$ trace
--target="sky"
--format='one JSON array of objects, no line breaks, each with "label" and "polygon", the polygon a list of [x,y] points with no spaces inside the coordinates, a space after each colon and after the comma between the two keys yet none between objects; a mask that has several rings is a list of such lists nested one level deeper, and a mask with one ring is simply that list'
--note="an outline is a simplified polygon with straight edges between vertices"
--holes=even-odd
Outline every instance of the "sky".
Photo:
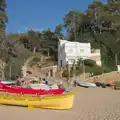
[{"label": "sky", "polygon": [[[8,21],[7,25],[6,32],[27,32],[27,30],[33,29],[42,31],[43,30],[49,28],[51,28],[51,30],[54,30],[56,25],[61,24],[63,23],[63,19],[65,15],[66,14],[71,10],[76,10],[85,11],[87,8],[88,4],[92,2],[92,0],[6,0],[7,6],[7,10]],[[106,0],[101,0],[102,2],[106,2]]]}]

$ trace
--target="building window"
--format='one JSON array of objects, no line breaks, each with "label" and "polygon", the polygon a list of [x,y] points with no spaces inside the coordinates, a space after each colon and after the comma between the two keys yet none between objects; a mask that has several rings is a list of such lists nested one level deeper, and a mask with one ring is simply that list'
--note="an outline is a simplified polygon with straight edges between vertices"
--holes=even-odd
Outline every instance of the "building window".
[{"label": "building window", "polygon": [[84,49],[80,49],[80,52],[84,52]]},{"label": "building window", "polygon": [[72,53],[73,51],[73,49],[68,49],[68,53]]}]

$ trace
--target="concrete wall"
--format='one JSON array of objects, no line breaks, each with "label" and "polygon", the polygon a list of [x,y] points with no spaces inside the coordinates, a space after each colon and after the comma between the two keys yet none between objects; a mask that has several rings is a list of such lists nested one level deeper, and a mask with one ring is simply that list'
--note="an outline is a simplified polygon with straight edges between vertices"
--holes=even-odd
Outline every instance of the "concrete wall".
[{"label": "concrete wall", "polygon": [[91,52],[91,56],[88,58],[93,60],[97,62],[95,63],[100,66],[102,65],[101,60],[101,54],[100,49],[92,49]]},{"label": "concrete wall", "polygon": [[51,77],[55,77],[55,75],[58,71],[58,66],[51,66],[43,68],[40,70],[46,74],[47,72],[48,74],[48,76]]},{"label": "concrete wall", "polygon": [[58,45],[58,65],[61,66],[61,59],[64,64],[66,60],[65,59],[65,53],[64,46],[63,45],[67,42],[69,41],[63,40],[59,40]]},{"label": "concrete wall", "polygon": [[114,71],[113,72],[107,73],[100,75],[88,78],[87,81],[92,82],[103,82],[104,83],[114,81],[112,82],[119,81],[120,81],[120,72]]}]

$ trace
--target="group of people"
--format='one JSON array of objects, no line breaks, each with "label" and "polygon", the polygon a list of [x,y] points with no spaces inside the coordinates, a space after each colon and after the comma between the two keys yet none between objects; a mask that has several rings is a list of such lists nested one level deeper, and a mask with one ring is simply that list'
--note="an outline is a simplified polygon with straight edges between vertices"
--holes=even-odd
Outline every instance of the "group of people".
[{"label": "group of people", "polygon": [[[17,80],[17,85],[19,86],[23,86],[25,84],[29,86],[31,82],[30,83],[30,79],[24,80],[24,79],[19,77]],[[40,77],[39,77],[38,81],[39,79],[39,84],[42,84],[40,83],[44,84],[49,85],[48,80],[48,74],[46,72],[46,76],[44,78]],[[60,88],[64,88],[63,85],[62,81],[59,82],[61,83],[57,86]],[[33,84],[37,82],[33,81],[32,81]],[[37,77],[37,76],[36,75],[36,77]]]}]

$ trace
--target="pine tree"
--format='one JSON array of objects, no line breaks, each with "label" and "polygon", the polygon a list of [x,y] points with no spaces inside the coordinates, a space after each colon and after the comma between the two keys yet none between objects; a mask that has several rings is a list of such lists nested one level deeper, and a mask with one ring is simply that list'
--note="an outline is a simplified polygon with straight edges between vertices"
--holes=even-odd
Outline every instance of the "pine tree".
[{"label": "pine tree", "polygon": [[120,2],[120,0],[108,0],[108,3],[119,2]]},{"label": "pine tree", "polygon": [[8,20],[6,13],[6,10],[5,10],[7,6],[6,7],[6,3],[5,0],[0,0],[0,37],[4,36],[5,32],[6,23]]}]

